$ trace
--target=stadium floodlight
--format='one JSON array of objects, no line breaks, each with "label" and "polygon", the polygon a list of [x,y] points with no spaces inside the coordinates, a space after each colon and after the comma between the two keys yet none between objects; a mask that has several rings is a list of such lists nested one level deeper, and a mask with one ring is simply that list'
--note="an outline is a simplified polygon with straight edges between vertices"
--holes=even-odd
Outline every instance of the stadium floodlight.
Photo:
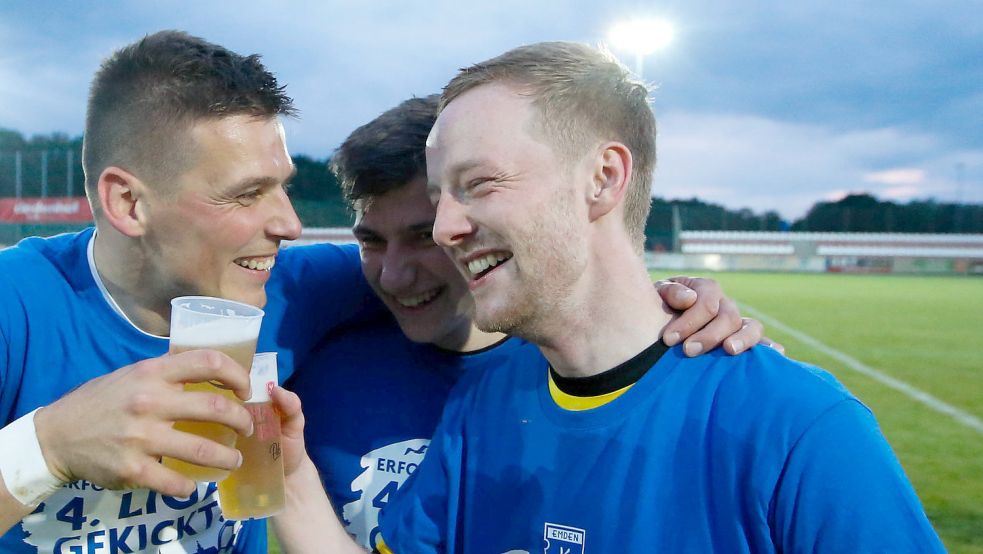
[{"label": "stadium floodlight", "polygon": [[667,21],[660,19],[643,18],[626,21],[615,25],[608,31],[608,41],[616,48],[632,52],[635,56],[635,72],[638,78],[643,78],[643,63],[644,57],[664,48],[670,44],[673,38],[673,25]]}]

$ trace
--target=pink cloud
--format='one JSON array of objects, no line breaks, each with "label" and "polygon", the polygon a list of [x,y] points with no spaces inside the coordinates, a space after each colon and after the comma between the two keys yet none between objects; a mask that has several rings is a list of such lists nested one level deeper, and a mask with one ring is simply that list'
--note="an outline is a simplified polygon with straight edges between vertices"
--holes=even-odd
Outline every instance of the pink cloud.
[{"label": "pink cloud", "polygon": [[887,185],[913,185],[923,183],[926,177],[926,173],[924,170],[915,168],[896,168],[882,171],[867,173],[862,177],[865,182],[877,183]]}]

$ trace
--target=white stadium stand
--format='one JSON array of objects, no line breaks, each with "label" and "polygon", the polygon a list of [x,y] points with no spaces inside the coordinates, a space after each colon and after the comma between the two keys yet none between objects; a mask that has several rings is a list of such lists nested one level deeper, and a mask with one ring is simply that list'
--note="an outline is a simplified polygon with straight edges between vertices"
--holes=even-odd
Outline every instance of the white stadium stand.
[{"label": "white stadium stand", "polygon": [[793,232],[684,231],[679,234],[680,253],[649,253],[648,266],[661,269],[730,270],[755,270],[832,272],[961,273],[983,274],[983,235],[953,234],[829,233]]},{"label": "white stadium stand", "polygon": [[285,247],[321,243],[348,244],[357,242],[355,239],[351,228],[345,227],[316,227],[308,228],[304,227],[301,235],[296,241],[284,241],[280,247]]}]

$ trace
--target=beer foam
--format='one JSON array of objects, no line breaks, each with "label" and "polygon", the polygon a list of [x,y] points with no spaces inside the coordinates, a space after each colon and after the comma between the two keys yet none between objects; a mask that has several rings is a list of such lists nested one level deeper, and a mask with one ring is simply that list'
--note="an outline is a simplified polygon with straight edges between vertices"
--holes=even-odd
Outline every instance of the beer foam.
[{"label": "beer foam", "polygon": [[247,319],[237,319],[231,321],[227,320],[215,320],[171,330],[170,343],[174,346],[195,349],[238,344],[256,341],[263,318]]}]

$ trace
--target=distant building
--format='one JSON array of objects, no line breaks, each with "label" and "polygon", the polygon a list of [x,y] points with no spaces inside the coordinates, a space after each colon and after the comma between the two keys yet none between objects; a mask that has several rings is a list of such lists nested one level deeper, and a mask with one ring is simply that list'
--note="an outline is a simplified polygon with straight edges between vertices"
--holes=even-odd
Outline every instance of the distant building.
[{"label": "distant building", "polygon": [[649,266],[670,269],[743,270],[803,271],[813,272],[983,274],[983,234],[921,234],[703,231],[684,231],[679,234],[680,251],[675,253],[648,253]]},{"label": "distant building", "polygon": [[305,227],[302,232],[301,236],[296,240],[282,242],[281,246],[286,247],[300,245],[320,243],[347,244],[357,242],[350,227],[313,227],[309,228]]}]

